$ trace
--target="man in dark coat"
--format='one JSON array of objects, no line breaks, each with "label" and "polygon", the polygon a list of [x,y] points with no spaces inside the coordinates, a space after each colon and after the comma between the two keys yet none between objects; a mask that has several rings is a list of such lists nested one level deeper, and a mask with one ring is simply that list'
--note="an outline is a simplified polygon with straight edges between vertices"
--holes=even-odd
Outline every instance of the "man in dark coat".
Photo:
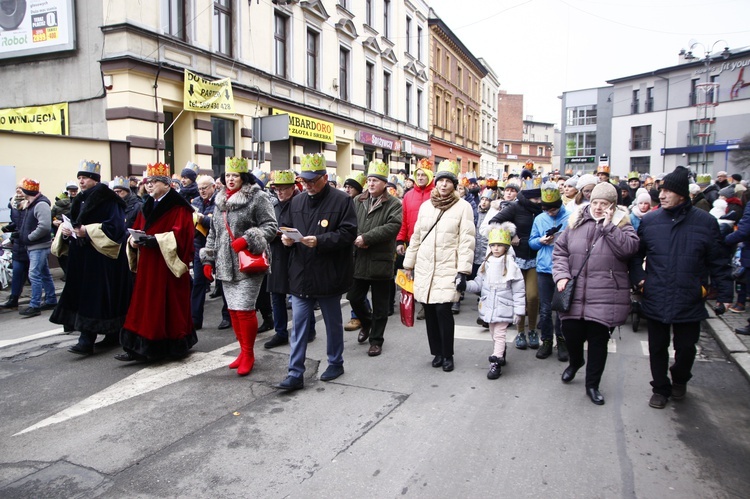
[{"label": "man in dark coat", "polygon": [[191,203],[193,199],[199,197],[198,187],[197,186],[196,181],[199,168],[197,164],[188,161],[188,162],[181,172],[180,177],[180,183],[179,194],[189,203]]},{"label": "man in dark coat", "polygon": [[[539,338],[536,329],[539,309],[538,284],[538,278],[536,270],[536,262],[537,252],[529,247],[529,239],[535,217],[542,213],[540,188],[521,190],[516,197],[516,201],[508,204],[496,215],[491,219],[490,224],[500,224],[504,222],[512,222],[517,228],[516,236],[518,240],[514,239],[514,246],[516,262],[522,271],[525,283],[526,299],[526,317],[522,317],[517,324],[518,331],[515,342],[515,347],[522,350],[528,348],[537,349],[540,345]],[[528,342],[524,330],[526,323],[528,317]],[[505,186],[507,191],[509,186]]]},{"label": "man in dark coat", "polygon": [[331,187],[326,180],[325,158],[320,153],[302,156],[301,175],[307,192],[293,198],[288,212],[280,221],[279,226],[293,228],[299,232],[295,239],[284,234],[282,238],[283,244],[291,248],[289,268],[289,289],[292,296],[292,304],[294,325],[291,337],[291,348],[288,375],[277,387],[284,390],[296,390],[304,387],[305,359],[310,312],[317,300],[326,326],[328,367],[321,376],[321,381],[330,381],[344,374],[343,361],[343,329],[340,296],[351,287],[353,276],[353,244],[357,230],[357,221],[352,199],[345,193]]},{"label": "man in dark coat", "polygon": [[[208,234],[210,229],[215,207],[214,199],[216,194],[214,181],[212,177],[206,175],[202,175],[196,178],[196,184],[199,194],[191,203],[195,211],[193,218],[195,226],[194,243],[193,278],[191,293],[191,310],[194,330],[202,330],[206,291],[210,284],[202,271],[203,266],[199,255],[200,249],[205,247]],[[230,320],[228,310],[222,310],[222,315],[226,314],[226,320]]]},{"label": "man in dark coat", "polygon": [[132,228],[138,213],[140,212],[143,205],[142,201],[133,193],[129,186],[129,180],[124,177],[115,177],[112,186],[112,190],[125,202],[125,224],[126,228]]},{"label": "man in dark coat", "polygon": [[[360,344],[369,340],[368,356],[374,357],[381,354],[385,329],[387,324],[390,298],[389,287],[393,280],[394,258],[396,247],[396,237],[402,225],[402,210],[400,200],[387,192],[386,187],[389,170],[388,165],[377,159],[369,163],[366,192],[355,198],[355,207],[357,219],[357,236],[354,242],[355,247],[354,282],[347,295],[354,312],[363,324],[357,339]],[[372,311],[368,310],[366,300],[368,291],[372,293]]]},{"label": "man in dark coat", "polygon": [[160,359],[166,357],[183,358],[197,341],[190,309],[190,292],[191,284],[188,269],[194,254],[193,207],[170,186],[169,167],[161,162],[147,167],[150,195],[136,219],[133,229],[145,232],[136,239],[132,235],[128,242],[128,256],[131,269],[137,272],[134,290],[125,323],[120,334],[120,342],[125,352],[115,356],[116,360],[127,361]]},{"label": "man in dark coat", "polygon": [[132,292],[131,278],[124,246],[127,236],[124,213],[125,203],[105,184],[100,183],[100,164],[90,161],[83,161],[77,176],[80,192],[73,200],[70,213],[71,226],[60,225],[52,251],[57,255],[68,253],[68,276],[58,304],[50,318],[51,322],[63,325],[66,331],[80,331],[78,343],[67,350],[78,355],[90,355],[94,353],[94,343],[98,334],[105,335],[105,340],[98,345],[105,346],[118,344],[119,332],[124,322]]},{"label": "man in dark coat", "polygon": [[25,246],[21,241],[19,231],[23,224],[27,205],[25,197],[22,191],[23,179],[16,185],[16,193],[14,197],[10,199],[8,206],[10,213],[11,223],[3,227],[2,231],[10,233],[12,257],[12,279],[11,283],[10,294],[7,301],[0,305],[0,310],[6,311],[11,310],[16,310],[18,307],[18,301],[28,276],[29,266],[29,257]]},{"label": "man in dark coat", "polygon": [[[630,267],[632,283],[643,289],[642,313],[648,320],[648,335],[653,394],[648,404],[654,408],[664,408],[669,397],[678,400],[684,398],[696,353],[696,345],[700,336],[700,322],[708,317],[703,303],[702,276],[707,268],[718,290],[718,304],[714,309],[717,315],[724,313],[724,303],[731,302],[733,296],[729,262],[722,252],[718,222],[709,214],[692,206],[689,196],[689,170],[679,165],[673,172],[665,176],[660,186],[660,209],[645,214],[639,227],[640,248]],[[668,374],[670,336],[672,332],[676,361],[670,369],[671,381]],[[645,271],[643,265],[644,257],[647,261]]]}]

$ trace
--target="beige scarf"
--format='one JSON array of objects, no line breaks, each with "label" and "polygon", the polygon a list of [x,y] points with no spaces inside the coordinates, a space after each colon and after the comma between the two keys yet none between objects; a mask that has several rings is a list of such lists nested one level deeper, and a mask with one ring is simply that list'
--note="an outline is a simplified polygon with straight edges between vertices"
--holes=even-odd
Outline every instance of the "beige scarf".
[{"label": "beige scarf", "polygon": [[438,189],[434,188],[431,192],[431,197],[430,199],[433,206],[437,209],[441,211],[446,211],[460,200],[458,193],[454,190],[447,197],[443,197],[439,194]]}]

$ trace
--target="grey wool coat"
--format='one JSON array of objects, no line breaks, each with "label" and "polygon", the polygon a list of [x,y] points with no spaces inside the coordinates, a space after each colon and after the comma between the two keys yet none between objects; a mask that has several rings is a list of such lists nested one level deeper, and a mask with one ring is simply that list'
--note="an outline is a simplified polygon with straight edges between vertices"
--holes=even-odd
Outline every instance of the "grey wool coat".
[{"label": "grey wool coat", "polygon": [[268,194],[255,184],[249,185],[245,184],[227,200],[226,189],[216,193],[214,214],[205,247],[200,250],[201,264],[210,264],[214,266],[216,278],[222,281],[238,281],[259,276],[258,289],[261,283],[263,275],[245,274],[239,271],[238,257],[231,245],[231,240],[225,225],[225,218],[235,238],[244,237],[248,244],[247,249],[254,254],[259,254],[268,249],[268,245],[276,235],[277,223],[273,207]]},{"label": "grey wool coat", "polygon": [[579,272],[592,245],[596,241],[590,256],[577,280],[569,312],[560,312],[560,319],[580,319],[597,322],[611,328],[624,323],[630,311],[630,287],[628,271],[628,261],[638,251],[639,239],[630,222],[629,215],[625,207],[617,207],[611,223],[604,227],[591,216],[589,204],[576,211],[569,217],[567,230],[563,231],[555,243],[552,256],[553,268],[553,278],[556,284],[560,279],[573,277]]}]

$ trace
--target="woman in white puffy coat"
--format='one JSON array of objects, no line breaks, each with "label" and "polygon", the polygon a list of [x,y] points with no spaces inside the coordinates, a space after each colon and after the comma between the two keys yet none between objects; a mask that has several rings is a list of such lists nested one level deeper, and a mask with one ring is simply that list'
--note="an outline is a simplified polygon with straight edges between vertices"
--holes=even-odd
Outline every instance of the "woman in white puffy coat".
[{"label": "woman in white puffy coat", "polygon": [[434,357],[432,363],[433,367],[442,367],[445,372],[453,370],[454,319],[451,310],[451,303],[459,299],[459,292],[465,289],[467,276],[471,275],[475,242],[475,230],[472,206],[468,202],[458,197],[456,190],[458,182],[457,175],[452,171],[439,169],[435,178],[436,185],[431,194],[431,198],[420,206],[418,217],[405,257],[403,266],[407,274],[414,274],[414,299],[424,305],[427,332],[431,353]]}]

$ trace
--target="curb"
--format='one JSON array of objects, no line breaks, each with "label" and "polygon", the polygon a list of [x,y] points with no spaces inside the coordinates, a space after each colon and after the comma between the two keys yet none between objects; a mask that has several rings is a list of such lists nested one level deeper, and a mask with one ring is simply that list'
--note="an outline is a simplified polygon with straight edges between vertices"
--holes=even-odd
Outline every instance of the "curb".
[{"label": "curb", "polygon": [[711,316],[707,319],[703,321],[708,330],[717,341],[724,352],[738,367],[747,380],[750,381],[750,354],[747,347],[737,336],[732,329],[720,317],[716,317],[711,308],[706,305],[708,311]]}]

